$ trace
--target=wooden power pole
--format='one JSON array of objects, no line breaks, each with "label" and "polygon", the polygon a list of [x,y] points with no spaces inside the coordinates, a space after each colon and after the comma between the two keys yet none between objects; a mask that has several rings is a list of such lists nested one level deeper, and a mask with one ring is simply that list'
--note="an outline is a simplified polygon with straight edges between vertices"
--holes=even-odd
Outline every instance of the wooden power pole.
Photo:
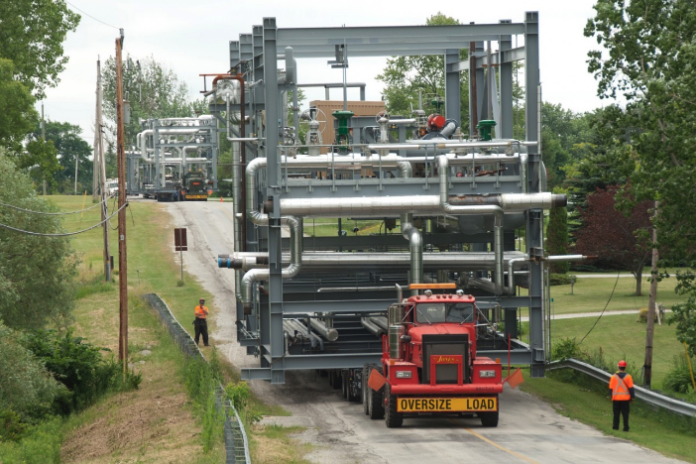
[{"label": "wooden power pole", "polygon": [[126,235],[126,213],[124,205],[126,204],[125,165],[124,140],[125,136],[124,125],[123,91],[122,74],[122,46],[124,38],[123,29],[120,29],[120,37],[116,39],[116,98],[117,120],[117,154],[118,176],[118,205],[119,209],[118,216],[119,269],[120,323],[119,346],[119,358],[122,362],[124,373],[127,369],[128,349],[128,303],[127,280],[127,258]]},{"label": "wooden power pole", "polygon": [[110,249],[109,238],[109,223],[105,222],[108,215],[108,210],[107,197],[108,193],[106,181],[105,163],[103,145],[102,122],[102,91],[100,65],[100,61],[98,58],[97,65],[97,75],[96,108],[95,127],[94,170],[97,181],[94,184],[94,198],[99,190],[100,194],[101,203],[101,217],[103,230],[104,248],[103,260],[104,264],[105,281],[111,281]]},{"label": "wooden power pole", "polygon": [[653,349],[654,323],[656,312],[656,297],[658,284],[657,277],[659,256],[659,252],[656,247],[657,239],[657,231],[655,223],[659,208],[659,202],[655,201],[654,205],[652,243],[653,242],[651,269],[651,279],[647,320],[646,335],[646,341],[644,367],[644,386],[650,388],[651,386]]}]

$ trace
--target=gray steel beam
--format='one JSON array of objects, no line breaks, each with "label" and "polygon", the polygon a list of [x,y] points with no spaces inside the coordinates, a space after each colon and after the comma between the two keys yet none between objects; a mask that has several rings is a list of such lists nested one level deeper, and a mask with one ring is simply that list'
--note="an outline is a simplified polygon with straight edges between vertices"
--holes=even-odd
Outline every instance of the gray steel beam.
[{"label": "gray steel beam", "polygon": [[461,90],[459,71],[449,71],[449,64],[459,62],[459,49],[448,49],[444,55],[445,77],[445,108],[446,118],[455,120],[461,123],[461,101],[460,88]]},{"label": "gray steel beam", "polygon": [[[342,247],[346,250],[386,247],[395,248],[401,247],[408,249],[408,240],[404,238],[402,234],[385,234],[387,235],[361,236],[349,236],[341,237],[337,236],[317,237],[312,237],[306,236],[303,240],[303,247],[305,251],[316,250],[334,250]],[[439,234],[423,234],[423,239],[424,245],[431,245],[438,247],[462,243],[487,243],[493,241],[492,234],[437,233]],[[287,250],[290,246],[290,238],[283,238],[283,248]]]},{"label": "gray steel beam", "polygon": [[[514,49],[509,48],[505,50],[501,49],[501,53],[492,55],[491,59],[491,63],[493,66],[497,66],[501,64],[509,64],[517,61],[521,61],[525,59],[525,52],[524,47],[519,47]],[[452,63],[448,66],[448,71],[468,71],[470,66],[469,60]],[[488,59],[485,54],[481,56],[477,53],[476,55],[476,64],[477,68],[488,66]],[[500,37],[492,40],[501,41]]]},{"label": "gray steel beam", "polygon": [[[530,141],[537,141],[539,118],[538,92],[540,80],[539,63],[538,12],[526,12],[525,48],[526,130],[526,139]],[[545,368],[544,312],[542,300],[543,294],[543,263],[530,264],[529,296],[537,300],[537,304],[530,305],[529,316],[530,346],[533,356],[530,368],[532,377],[543,377]],[[543,252],[543,210],[538,210],[527,210],[526,239],[528,253]],[[538,192],[540,187],[542,166],[539,148],[535,146],[529,149],[528,182],[528,192]]]},{"label": "gray steel beam", "polygon": [[[499,131],[495,131],[503,138],[513,138],[513,66],[512,62],[505,61],[505,55],[511,52],[512,43],[510,35],[505,35],[500,38],[499,46],[500,53],[503,57],[503,62],[500,66],[500,95],[501,117],[501,126]],[[500,55],[494,55],[497,57]]]},{"label": "gray steel beam", "polygon": [[234,68],[240,61],[240,41],[229,41],[229,48],[230,56],[229,67],[230,69]]},{"label": "gray steel beam", "polygon": [[[477,110],[478,108],[477,120],[480,121],[485,111],[484,105],[485,89],[485,84],[486,82],[484,69],[478,67],[475,71],[476,76],[477,88],[477,93],[476,97],[477,101]],[[485,54],[484,41],[477,41],[475,47],[475,54]]]},{"label": "gray steel beam", "polygon": [[253,49],[252,34],[240,34],[239,38],[240,54],[240,61],[248,62],[253,59]]}]

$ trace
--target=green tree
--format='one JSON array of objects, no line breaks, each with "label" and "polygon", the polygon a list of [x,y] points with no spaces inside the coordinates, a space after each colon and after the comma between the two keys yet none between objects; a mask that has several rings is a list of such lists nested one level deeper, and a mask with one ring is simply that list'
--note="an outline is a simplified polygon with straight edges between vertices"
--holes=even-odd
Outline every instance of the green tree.
[{"label": "green tree", "polygon": [[52,141],[45,141],[41,138],[34,140],[30,140],[26,145],[25,152],[19,157],[18,164],[19,168],[26,169],[37,187],[45,181],[46,181],[49,187],[53,188],[57,186],[55,178],[55,174],[62,169],[58,160],[58,151]]},{"label": "green tree", "polygon": [[[33,236],[0,227],[0,317],[9,328],[20,329],[41,328],[49,322],[60,325],[68,319],[74,300],[73,278],[76,272],[76,261],[67,238]],[[18,169],[4,148],[0,148],[0,202],[35,211],[54,212],[58,209],[36,196],[30,177]],[[56,233],[62,231],[58,217],[24,212],[0,205],[0,223],[24,230],[42,233]]]},{"label": "green tree", "polygon": [[55,87],[59,81],[58,76],[69,59],[64,56],[63,43],[68,32],[75,30],[81,17],[69,10],[64,0],[5,0],[0,2],[0,56],[14,61],[16,78],[30,89],[36,98],[41,99],[45,97],[44,91],[48,87]]},{"label": "green tree", "polygon": [[[91,187],[93,171],[93,163],[89,158],[92,152],[92,148],[80,136],[82,129],[78,126],[66,122],[46,121],[45,126],[46,140],[53,143],[57,151],[60,168],[55,174],[54,178],[60,193],[70,193],[74,192],[75,170],[75,161],[78,160],[78,192],[85,190],[91,193]],[[36,140],[40,140],[41,130],[38,126],[31,135]]]},{"label": "green tree", "polygon": [[[126,145],[135,144],[136,134],[142,131],[139,119],[182,117],[193,117],[196,111],[206,107],[201,101],[193,102],[189,101],[187,85],[179,79],[175,73],[159,63],[151,56],[144,59],[135,59],[128,56],[122,62],[123,97],[130,103],[130,123],[125,126]],[[116,74],[115,59],[111,56],[106,62],[102,72],[103,83],[105,124],[110,140],[115,141],[116,135]]]},{"label": "green tree", "polygon": [[[419,90],[422,94],[425,113],[435,112],[434,107],[430,106],[430,101],[437,97],[444,97],[444,57],[432,55],[419,56],[400,56],[387,59],[387,67],[376,78],[385,84],[382,97],[386,103],[387,110],[390,114],[407,116],[411,115],[411,104],[415,110],[418,106]],[[461,127],[467,127],[469,118],[469,103],[468,74],[463,72],[460,76],[461,114],[460,121]],[[427,26],[452,25],[460,24],[458,20],[439,12],[426,20]],[[460,50],[460,60],[465,60],[468,56],[467,50]]]},{"label": "green tree", "polygon": [[[589,69],[599,81],[598,94],[604,98],[613,98],[620,93],[627,101],[620,123],[625,128],[628,140],[611,148],[615,163],[630,174],[630,190],[635,201],[660,200],[660,208],[656,224],[661,247],[667,250],[667,262],[686,264],[692,269],[696,266],[696,255],[692,235],[696,224],[696,153],[693,149],[696,131],[696,46],[696,9],[691,0],[644,0],[640,2],[625,2],[621,0],[598,0],[595,6],[596,16],[588,21],[585,31],[586,36],[595,38],[608,52],[594,51],[589,53]],[[685,335],[696,331],[696,286],[689,272],[678,275],[678,292],[686,297],[686,303],[676,306],[672,320],[678,323],[677,332],[680,340],[690,344],[691,350],[696,350],[696,339]]]},{"label": "green tree", "polygon": [[[14,66],[12,61],[0,57],[0,146],[4,146],[16,151],[21,150],[21,142],[33,128],[38,120],[38,115],[34,107],[34,99],[25,85],[13,78]],[[2,26],[0,21],[0,30]]]}]

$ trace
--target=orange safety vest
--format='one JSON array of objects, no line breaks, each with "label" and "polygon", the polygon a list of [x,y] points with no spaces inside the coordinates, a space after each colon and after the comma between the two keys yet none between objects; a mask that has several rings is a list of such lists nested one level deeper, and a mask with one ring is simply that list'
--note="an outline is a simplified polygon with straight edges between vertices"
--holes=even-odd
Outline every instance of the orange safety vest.
[{"label": "orange safety vest", "polygon": [[199,305],[195,307],[195,316],[196,318],[205,319],[209,312],[208,308],[204,306]]},{"label": "orange safety vest", "polygon": [[630,389],[634,387],[633,381],[631,375],[627,374],[622,378],[617,375],[619,374],[614,374],[611,378],[609,385],[609,387],[612,392],[612,401],[627,401],[631,400]]}]

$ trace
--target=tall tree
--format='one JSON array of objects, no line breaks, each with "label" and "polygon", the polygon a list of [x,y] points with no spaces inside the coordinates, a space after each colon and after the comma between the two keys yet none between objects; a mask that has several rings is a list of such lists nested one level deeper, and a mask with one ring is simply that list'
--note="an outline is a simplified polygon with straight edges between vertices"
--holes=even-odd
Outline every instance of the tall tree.
[{"label": "tall tree", "polygon": [[[74,299],[73,279],[75,274],[76,263],[67,238],[52,238],[29,235],[0,227],[0,317],[8,327],[19,329],[41,328],[50,321],[59,325],[68,318]],[[58,209],[38,198],[33,190],[31,179],[16,167],[5,149],[0,147],[0,202],[35,211],[54,212]],[[58,217],[24,212],[0,205],[0,223],[24,230],[42,233],[58,233],[62,229]],[[33,142],[48,146],[52,143]]]},{"label": "tall tree", "polygon": [[[661,201],[657,222],[659,243],[672,253],[666,260],[696,268],[696,251],[691,234],[696,227],[696,154],[693,149],[696,131],[696,46],[696,10],[692,0],[649,0],[626,2],[622,0],[598,0],[595,8],[597,15],[588,22],[584,35],[594,37],[609,52],[590,51],[589,69],[599,80],[598,94],[609,99],[621,93],[627,102],[623,125],[630,130],[630,147],[616,147],[616,159],[630,170],[632,197],[638,201],[646,199]],[[687,273],[680,276],[677,288],[688,300],[675,308],[675,318],[679,317],[678,333],[689,333],[688,327],[696,331],[695,286]]]},{"label": "tall tree", "polygon": [[2,0],[0,4],[0,57],[13,60],[15,68],[15,76],[32,91],[36,98],[41,99],[45,97],[45,88],[54,87],[59,83],[58,76],[69,59],[63,55],[63,42],[68,32],[75,30],[81,17],[69,10],[64,0]]},{"label": "tall tree", "polygon": [[21,150],[21,143],[25,137],[33,128],[38,121],[38,115],[33,106],[34,99],[25,85],[14,79],[14,66],[12,61],[0,57],[0,146],[5,146],[17,152]]},{"label": "tall tree", "polygon": [[[124,59],[122,72],[124,87],[124,98],[130,102],[130,123],[125,126],[126,144],[134,144],[136,135],[141,130],[140,119],[180,117],[193,117],[196,109],[200,109],[200,102],[194,103],[189,101],[187,87],[185,83],[179,80],[175,73],[159,63],[152,57],[137,60],[129,56]],[[116,97],[115,64],[114,57],[109,57],[103,68],[104,114],[106,121],[107,134],[111,135],[111,140],[115,140],[116,115]]]},{"label": "tall tree", "polygon": [[[444,97],[444,60],[443,56],[426,55],[420,56],[400,56],[387,59],[387,66],[377,78],[386,84],[381,97],[385,100],[388,113],[407,116],[411,115],[411,105],[417,110],[419,98],[419,90],[422,94],[424,109],[426,113],[435,112],[430,103],[435,97]],[[469,117],[468,74],[462,73],[460,81],[461,109],[460,122],[462,127],[467,127]],[[426,20],[427,26],[452,25],[460,24],[458,20],[439,12]],[[465,60],[469,54],[466,50],[460,50],[460,59]]]},{"label": "tall tree", "polygon": [[[52,142],[57,152],[57,160],[60,165],[60,169],[55,174],[54,178],[61,193],[72,193],[74,189],[75,173],[75,162],[78,161],[78,181],[80,192],[84,190],[91,191],[92,174],[93,164],[89,158],[92,152],[91,148],[80,136],[82,129],[78,126],[66,122],[46,121],[45,126],[46,140]],[[38,126],[32,134],[33,140],[38,140],[41,136],[41,130]]]},{"label": "tall tree", "polygon": [[598,256],[598,261],[607,263],[621,269],[629,269],[636,279],[636,295],[642,295],[642,274],[644,266],[648,263],[652,249],[651,241],[649,233],[652,227],[650,219],[650,210],[651,202],[645,201],[635,205],[629,215],[625,215],[616,209],[615,195],[619,189],[615,186],[609,186],[606,190],[600,189],[587,197],[587,207],[580,210],[584,225],[582,229],[576,232],[576,240],[575,249],[577,253]]},{"label": "tall tree", "polygon": [[[549,222],[547,226],[546,239],[546,248],[549,254],[558,255],[563,255],[567,254],[568,242],[568,237],[567,208],[551,208],[550,213]],[[553,262],[551,265],[551,271],[555,273],[559,273],[566,274],[570,267],[570,262]]]}]

